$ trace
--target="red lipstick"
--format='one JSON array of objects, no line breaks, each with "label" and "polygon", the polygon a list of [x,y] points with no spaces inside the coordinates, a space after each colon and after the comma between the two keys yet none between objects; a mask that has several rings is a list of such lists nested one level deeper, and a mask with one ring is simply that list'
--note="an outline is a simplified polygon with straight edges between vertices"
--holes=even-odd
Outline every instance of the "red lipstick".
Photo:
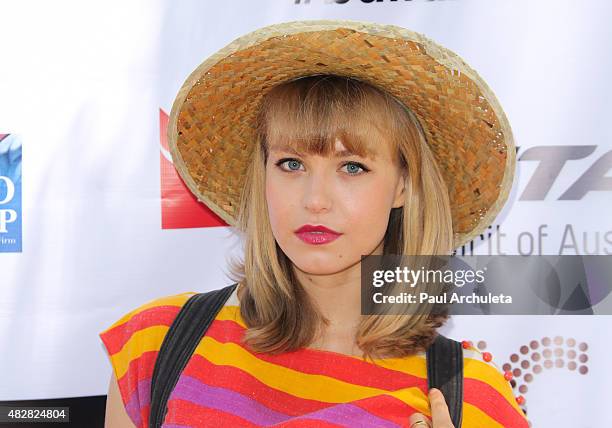
[{"label": "red lipstick", "polygon": [[303,241],[309,244],[318,245],[328,243],[333,241],[338,238],[342,234],[340,233],[321,225],[312,225],[306,224],[301,227],[295,231],[296,235]]}]

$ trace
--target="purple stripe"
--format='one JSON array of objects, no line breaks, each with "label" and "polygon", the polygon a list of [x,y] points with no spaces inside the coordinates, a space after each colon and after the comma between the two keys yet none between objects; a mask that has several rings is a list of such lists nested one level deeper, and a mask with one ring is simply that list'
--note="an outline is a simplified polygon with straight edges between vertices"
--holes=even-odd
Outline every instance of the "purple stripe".
[{"label": "purple stripe", "polygon": [[[137,426],[140,426],[142,422],[141,417],[141,409],[150,404],[150,395],[151,379],[144,379],[139,382],[137,388],[134,390],[125,407],[128,415]],[[128,383],[128,389],[130,389],[130,385]]]},{"label": "purple stripe", "polygon": [[272,425],[288,420],[290,416],[273,410],[242,394],[225,388],[206,385],[195,378],[183,375],[180,379],[172,393],[169,399],[179,399],[186,400],[201,406],[212,408],[240,417],[253,423],[259,425]]},{"label": "purple stripe", "polygon": [[383,419],[355,405],[348,403],[344,403],[325,408],[318,411],[307,414],[294,418],[295,420],[304,419],[316,419],[343,426],[358,427],[367,428],[371,427],[388,428],[397,428],[401,426],[386,419]]}]

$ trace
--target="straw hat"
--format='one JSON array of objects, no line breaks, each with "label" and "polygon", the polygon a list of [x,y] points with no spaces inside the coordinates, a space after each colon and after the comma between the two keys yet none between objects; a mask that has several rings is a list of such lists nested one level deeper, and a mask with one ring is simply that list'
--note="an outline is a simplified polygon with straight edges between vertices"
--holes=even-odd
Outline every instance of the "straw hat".
[{"label": "straw hat", "polygon": [[510,125],[497,99],[482,78],[457,55],[422,35],[397,26],[344,20],[311,20],[288,22],[264,27],[238,38],[211,56],[192,72],[181,88],[172,106],[168,129],[169,145],[175,167],[186,184],[198,199],[230,225],[234,226],[248,163],[254,146],[254,122],[262,98],[273,86],[298,77],[316,74],[334,74],[356,78],[385,90],[404,103],[418,118],[448,187],[452,212],[455,249],[475,238],[491,224],[508,197],[515,169],[515,150]]}]

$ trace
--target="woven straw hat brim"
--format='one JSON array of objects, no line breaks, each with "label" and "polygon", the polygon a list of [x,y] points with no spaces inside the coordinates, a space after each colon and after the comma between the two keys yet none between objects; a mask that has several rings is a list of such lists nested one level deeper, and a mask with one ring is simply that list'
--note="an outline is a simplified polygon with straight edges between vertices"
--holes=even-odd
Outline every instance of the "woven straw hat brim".
[{"label": "woven straw hat brim", "polygon": [[192,72],[181,88],[172,106],[168,129],[169,146],[175,167],[186,184],[196,197],[230,225],[234,226],[245,176],[255,142],[255,119],[263,96],[275,85],[303,76],[328,73],[356,78],[388,91],[414,112],[420,123],[448,187],[452,213],[455,249],[482,233],[493,221],[508,198],[516,168],[515,149],[511,128],[497,99],[484,80],[457,55],[422,35],[397,26],[345,20],[311,20],[287,22],[258,29],[235,40],[211,56]]}]

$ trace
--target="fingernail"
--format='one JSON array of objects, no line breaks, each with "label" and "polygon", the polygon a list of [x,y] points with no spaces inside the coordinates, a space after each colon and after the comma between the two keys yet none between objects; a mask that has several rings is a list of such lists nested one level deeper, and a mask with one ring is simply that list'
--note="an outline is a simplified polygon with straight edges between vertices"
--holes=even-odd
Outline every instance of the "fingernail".
[{"label": "fingernail", "polygon": [[429,390],[429,394],[430,396],[434,396],[440,392],[438,389],[434,388],[433,388]]}]

